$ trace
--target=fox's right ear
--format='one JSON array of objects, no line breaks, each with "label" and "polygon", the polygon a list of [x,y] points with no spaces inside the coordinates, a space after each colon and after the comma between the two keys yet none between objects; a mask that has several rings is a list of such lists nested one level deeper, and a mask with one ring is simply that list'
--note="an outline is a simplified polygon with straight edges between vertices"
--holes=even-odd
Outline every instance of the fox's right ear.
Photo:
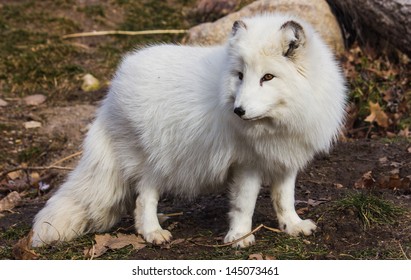
[{"label": "fox's right ear", "polygon": [[246,25],[242,20],[238,20],[234,22],[232,28],[232,34],[230,35],[235,36],[239,29],[245,29],[246,31],[247,27]]}]

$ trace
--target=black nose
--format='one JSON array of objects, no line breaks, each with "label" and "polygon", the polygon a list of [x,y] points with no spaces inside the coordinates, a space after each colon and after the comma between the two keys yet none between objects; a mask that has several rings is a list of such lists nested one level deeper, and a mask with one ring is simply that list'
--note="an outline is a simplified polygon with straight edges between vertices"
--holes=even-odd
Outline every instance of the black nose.
[{"label": "black nose", "polygon": [[237,107],[234,109],[234,113],[241,117],[242,116],[245,114],[245,110],[241,107]]}]

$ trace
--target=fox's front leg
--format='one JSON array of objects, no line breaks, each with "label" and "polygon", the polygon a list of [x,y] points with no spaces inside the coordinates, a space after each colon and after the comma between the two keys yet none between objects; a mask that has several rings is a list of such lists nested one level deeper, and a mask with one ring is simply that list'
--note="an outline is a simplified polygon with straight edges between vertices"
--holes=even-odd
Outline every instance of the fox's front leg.
[{"label": "fox's front leg", "polygon": [[[261,179],[258,173],[252,170],[246,170],[242,169],[235,172],[233,182],[230,189],[230,200],[231,208],[229,213],[230,223],[230,228],[224,240],[225,243],[229,243],[242,237],[250,232],[252,228],[252,219],[257,198],[261,185]],[[249,236],[234,244],[233,247],[247,247],[255,243],[254,235],[249,235]]]},{"label": "fox's front leg", "polygon": [[301,234],[307,235],[311,235],[315,231],[316,227],[315,223],[310,220],[302,220],[298,215],[295,210],[295,183],[297,171],[289,171],[280,176],[275,183],[271,186],[271,196],[274,207],[276,211],[280,229],[289,234],[293,236],[297,236]]}]

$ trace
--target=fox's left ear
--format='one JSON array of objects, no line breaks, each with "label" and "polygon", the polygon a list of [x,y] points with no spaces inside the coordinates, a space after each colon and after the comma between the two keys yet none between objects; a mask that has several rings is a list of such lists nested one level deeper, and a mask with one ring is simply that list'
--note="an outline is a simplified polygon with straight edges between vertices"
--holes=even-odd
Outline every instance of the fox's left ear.
[{"label": "fox's left ear", "polygon": [[283,56],[290,58],[294,58],[298,51],[305,45],[306,38],[303,27],[298,23],[292,20],[286,22],[281,26],[280,31],[282,31],[283,37]]}]

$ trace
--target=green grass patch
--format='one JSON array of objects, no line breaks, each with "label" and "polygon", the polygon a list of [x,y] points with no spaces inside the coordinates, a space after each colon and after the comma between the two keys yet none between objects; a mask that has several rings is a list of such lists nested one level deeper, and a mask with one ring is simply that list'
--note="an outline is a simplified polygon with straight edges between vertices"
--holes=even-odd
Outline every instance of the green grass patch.
[{"label": "green grass patch", "polygon": [[43,152],[43,149],[39,147],[33,146],[34,147],[30,147],[22,151],[18,154],[18,162],[24,162],[26,163],[35,161]]},{"label": "green grass patch", "polygon": [[30,228],[30,226],[23,224],[16,224],[11,226],[4,230],[0,230],[0,260],[3,259],[14,259],[13,252],[13,246],[19,239],[23,237],[29,232]]},{"label": "green grass patch", "polygon": [[231,246],[214,248],[209,250],[205,250],[199,254],[198,259],[204,259],[245,260],[249,259],[250,256],[255,254],[260,255],[265,259],[292,260],[323,259],[327,252],[327,248],[323,245],[315,243],[313,237],[301,238],[292,237],[284,233],[276,234],[278,233],[262,232],[262,234],[256,234],[256,244],[247,248],[239,249],[232,248]]},{"label": "green grass patch", "polygon": [[361,221],[365,230],[373,225],[381,225],[392,224],[396,222],[399,216],[404,213],[404,209],[401,208],[388,201],[371,194],[358,193],[352,194],[345,198],[337,202],[337,210],[353,210],[354,212]]}]

